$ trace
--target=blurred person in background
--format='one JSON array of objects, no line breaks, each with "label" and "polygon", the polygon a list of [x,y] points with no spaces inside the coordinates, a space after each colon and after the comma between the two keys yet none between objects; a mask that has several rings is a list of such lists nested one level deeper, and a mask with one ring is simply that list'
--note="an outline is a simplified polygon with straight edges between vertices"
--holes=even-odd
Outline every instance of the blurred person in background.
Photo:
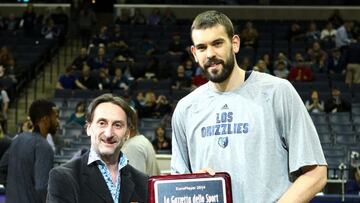
[{"label": "blurred person in background", "polygon": [[171,140],[169,140],[166,136],[166,131],[164,127],[160,126],[155,129],[155,138],[152,142],[152,146],[153,145],[155,150],[157,151],[162,150],[171,150]]},{"label": "blurred person in background", "polygon": [[6,189],[6,202],[37,203],[46,202],[47,188],[49,172],[53,166],[54,155],[54,151],[47,141],[46,138],[48,134],[55,134],[58,127],[58,110],[53,102],[41,99],[33,102],[29,109],[29,115],[34,127],[33,132],[25,132],[20,134],[17,138],[13,140],[11,145],[2,158],[0,162],[0,184],[4,184]]},{"label": "blurred person in background", "polygon": [[77,68],[73,65],[66,67],[65,72],[59,76],[59,78],[56,85],[56,89],[61,89],[59,90],[68,89],[73,89],[76,87],[76,83],[75,82],[77,79],[75,75],[75,68]]},{"label": "blurred person in background", "polygon": [[341,91],[336,87],[333,87],[331,91],[331,95],[329,99],[326,101],[325,106],[325,112],[329,113],[344,112],[350,112],[351,110],[351,103],[341,95]]},{"label": "blurred person in background", "polygon": [[0,125],[1,125],[4,132],[6,133],[7,131],[8,113],[8,111],[10,99],[3,83],[0,80]]},{"label": "blurred person in background", "polygon": [[327,61],[327,68],[326,66],[327,71],[331,74],[345,74],[344,61],[343,63],[341,51],[338,49],[333,49],[330,54]]},{"label": "blurred person in background", "polygon": [[357,38],[357,40],[349,45],[348,49],[346,52],[345,58],[346,70],[346,77],[345,82],[350,85],[355,84],[359,84],[360,82],[360,34]]},{"label": "blurred person in background", "polygon": [[275,67],[275,70],[273,71],[275,76],[280,78],[287,79],[289,74],[289,70],[286,67],[285,63],[283,61],[279,61]]},{"label": "blurred person in background", "polygon": [[129,160],[129,164],[140,171],[150,176],[160,175],[160,172],[156,157],[155,151],[151,143],[144,135],[140,134],[138,127],[138,119],[135,108],[132,111],[131,118],[133,125],[130,131],[130,138],[123,144],[122,151]]},{"label": "blurred person in background", "polygon": [[2,157],[8,148],[10,147],[12,139],[11,141],[11,138],[7,135],[6,135],[1,126],[0,124],[0,161]]},{"label": "blurred person in background", "polygon": [[66,124],[68,124],[72,123],[77,124],[83,127],[84,127],[86,122],[85,113],[86,109],[85,102],[83,101],[81,101],[77,103],[75,108],[75,112],[71,114],[69,119],[67,120]]},{"label": "blurred person in background", "polygon": [[242,39],[241,44],[243,45],[241,46],[245,48],[247,47],[255,49],[257,48],[257,43],[259,36],[259,34],[256,28],[254,27],[252,22],[248,21],[246,24],[244,29],[242,30],[240,35]]},{"label": "blurred person in background", "polygon": [[316,90],[312,90],[310,94],[310,99],[306,100],[305,105],[309,113],[319,113],[324,112],[324,101],[321,100],[319,94],[320,93]]},{"label": "blurred person in background", "polygon": [[295,56],[295,60],[292,64],[292,68],[290,70],[290,74],[289,72],[288,79],[291,81],[298,81],[296,82],[312,81],[313,79],[313,72],[309,64],[304,59],[301,53],[296,53]]}]

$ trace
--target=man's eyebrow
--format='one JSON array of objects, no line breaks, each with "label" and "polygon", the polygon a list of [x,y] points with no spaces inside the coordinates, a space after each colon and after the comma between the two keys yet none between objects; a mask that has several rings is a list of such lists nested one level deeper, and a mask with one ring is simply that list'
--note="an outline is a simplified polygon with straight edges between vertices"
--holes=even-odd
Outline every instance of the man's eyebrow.
[{"label": "man's eyebrow", "polygon": [[204,43],[200,43],[200,44],[193,45],[197,48],[200,48],[206,45]]},{"label": "man's eyebrow", "polygon": [[217,39],[211,42],[213,43],[211,44],[215,43],[222,42],[226,41],[222,38],[219,38]]},{"label": "man's eyebrow", "polygon": [[[223,38],[218,38],[209,43],[212,44],[220,42],[224,42],[226,40]],[[203,43],[201,43],[194,45],[195,47],[195,48],[199,49],[197,48],[202,48],[200,47],[207,46]]]}]

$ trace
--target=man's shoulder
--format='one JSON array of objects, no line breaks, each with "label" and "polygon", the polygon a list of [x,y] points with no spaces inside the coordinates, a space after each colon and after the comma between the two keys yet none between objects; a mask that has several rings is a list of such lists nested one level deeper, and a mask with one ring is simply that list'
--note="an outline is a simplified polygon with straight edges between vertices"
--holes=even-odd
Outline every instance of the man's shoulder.
[{"label": "man's shoulder", "polygon": [[59,173],[65,173],[73,175],[77,174],[78,172],[82,170],[82,167],[87,158],[86,155],[83,155],[83,156],[73,159],[67,162],[66,163],[55,167],[51,170]]},{"label": "man's shoulder", "polygon": [[69,185],[69,187],[77,187],[83,182],[82,179],[82,173],[83,173],[80,160],[72,160],[62,165],[52,168],[49,174],[49,184],[56,185],[60,183],[70,184]]},{"label": "man's shoulder", "polygon": [[291,86],[291,84],[288,80],[284,79],[271,75],[267,73],[262,73],[255,71],[253,71],[252,74],[252,79],[250,80],[251,86],[254,86],[254,88],[263,88],[268,89],[269,87],[270,86],[274,88],[282,88],[286,87]]},{"label": "man's shoulder", "polygon": [[202,85],[195,89],[187,95],[178,101],[177,106],[187,106],[192,104],[202,98],[203,98],[203,96],[208,90],[208,83],[206,83]]},{"label": "man's shoulder", "polygon": [[280,78],[270,74],[266,73],[258,72],[256,71],[252,71],[252,75],[255,76],[255,81],[259,81],[264,82],[269,81],[267,82],[277,83],[275,84],[280,83],[280,84],[283,83],[288,82],[288,80]]}]

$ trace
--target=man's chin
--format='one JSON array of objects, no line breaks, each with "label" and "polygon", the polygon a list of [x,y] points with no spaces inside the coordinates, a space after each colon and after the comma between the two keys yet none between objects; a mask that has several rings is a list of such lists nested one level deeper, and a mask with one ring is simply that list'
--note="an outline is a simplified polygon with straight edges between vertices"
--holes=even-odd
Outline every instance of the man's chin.
[{"label": "man's chin", "polygon": [[100,149],[99,152],[100,156],[107,156],[105,157],[110,156],[114,155],[114,150],[112,149]]}]

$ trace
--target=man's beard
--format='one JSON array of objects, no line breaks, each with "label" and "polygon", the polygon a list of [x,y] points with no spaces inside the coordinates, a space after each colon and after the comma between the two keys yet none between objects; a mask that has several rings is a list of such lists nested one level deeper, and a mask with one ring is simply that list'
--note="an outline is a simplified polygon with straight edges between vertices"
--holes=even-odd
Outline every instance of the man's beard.
[{"label": "man's beard", "polygon": [[[220,83],[226,81],[224,80],[228,79],[234,68],[234,63],[235,65],[233,54],[232,54],[227,58],[226,62],[220,59],[214,58],[208,60],[204,65],[204,74],[206,78],[212,82],[216,83]],[[211,73],[210,74],[209,69],[212,64],[220,64],[222,65],[222,69],[218,70],[217,73]]]},{"label": "man's beard", "polygon": [[57,132],[57,126],[55,125],[53,126],[51,126],[48,131],[48,133],[49,133],[54,136]]}]

